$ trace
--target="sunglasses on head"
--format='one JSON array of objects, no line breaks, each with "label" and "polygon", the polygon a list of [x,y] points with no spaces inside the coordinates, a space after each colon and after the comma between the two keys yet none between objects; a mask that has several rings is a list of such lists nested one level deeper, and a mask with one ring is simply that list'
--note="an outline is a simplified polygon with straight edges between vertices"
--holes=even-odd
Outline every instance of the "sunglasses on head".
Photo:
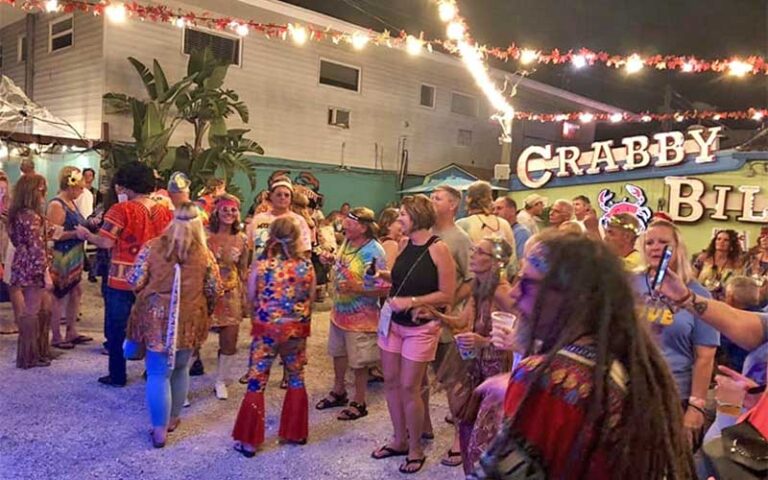
[{"label": "sunglasses on head", "polygon": [[360,223],[369,223],[373,221],[371,220],[366,218],[362,218],[358,216],[350,211],[349,213],[348,211],[347,217],[351,219]]}]

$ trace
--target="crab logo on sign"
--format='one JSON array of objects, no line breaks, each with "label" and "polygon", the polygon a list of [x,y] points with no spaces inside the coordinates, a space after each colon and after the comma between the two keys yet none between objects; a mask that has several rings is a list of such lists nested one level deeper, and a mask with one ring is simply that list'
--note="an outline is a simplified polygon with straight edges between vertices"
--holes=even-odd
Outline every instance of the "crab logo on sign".
[{"label": "crab logo on sign", "polygon": [[617,214],[626,213],[634,215],[639,221],[641,225],[641,230],[644,231],[651,219],[653,211],[645,205],[647,201],[644,190],[639,187],[631,184],[627,184],[624,189],[635,199],[632,202],[627,196],[621,202],[614,202],[615,195],[611,190],[607,189],[602,190],[598,197],[599,206],[603,210],[604,214],[600,219],[600,223],[603,228],[607,228],[611,217]]}]

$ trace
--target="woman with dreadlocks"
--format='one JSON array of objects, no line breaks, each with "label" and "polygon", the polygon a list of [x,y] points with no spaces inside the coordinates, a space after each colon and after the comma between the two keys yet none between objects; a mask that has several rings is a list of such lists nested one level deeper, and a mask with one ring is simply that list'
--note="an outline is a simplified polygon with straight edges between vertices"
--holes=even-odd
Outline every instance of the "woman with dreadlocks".
[{"label": "woman with dreadlocks", "polygon": [[[645,327],[638,321],[633,308],[633,295],[620,261],[602,244],[573,233],[545,236],[525,257],[519,277],[511,292],[519,319],[512,343],[525,346],[530,353],[536,344],[541,353],[527,357],[513,373],[507,389],[504,407],[506,419],[491,447],[481,458],[479,468],[468,479],[506,478],[688,480],[694,478],[693,462],[682,426],[682,416],[672,377]],[[494,343],[500,345],[498,332],[493,332]]]}]

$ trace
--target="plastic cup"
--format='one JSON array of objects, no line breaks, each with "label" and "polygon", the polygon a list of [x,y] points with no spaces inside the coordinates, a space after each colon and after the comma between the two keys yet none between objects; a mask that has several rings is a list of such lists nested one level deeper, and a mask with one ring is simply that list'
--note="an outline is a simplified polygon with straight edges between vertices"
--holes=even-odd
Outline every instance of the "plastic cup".
[{"label": "plastic cup", "polygon": [[500,311],[495,311],[491,313],[492,326],[492,330],[499,330],[501,326],[505,327],[510,330],[514,330],[518,319],[517,316],[511,313]]},{"label": "plastic cup", "polygon": [[477,354],[476,350],[473,348],[464,348],[460,342],[458,338],[456,338],[456,342],[459,353],[462,360],[471,360],[476,358]]}]

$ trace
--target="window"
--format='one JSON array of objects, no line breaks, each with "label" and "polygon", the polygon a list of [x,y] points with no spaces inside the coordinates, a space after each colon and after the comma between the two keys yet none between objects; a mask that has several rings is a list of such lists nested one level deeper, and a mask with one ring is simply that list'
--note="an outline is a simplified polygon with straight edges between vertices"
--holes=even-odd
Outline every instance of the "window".
[{"label": "window", "polygon": [[74,41],[73,26],[73,18],[71,15],[49,22],[49,52],[52,52],[68,48],[72,46]]},{"label": "window", "polygon": [[20,63],[26,61],[27,57],[27,42],[26,35],[23,34],[18,37],[17,48],[17,61]]},{"label": "window", "polygon": [[325,60],[321,60],[320,65],[320,75],[319,80],[320,84],[331,86],[357,92],[360,90],[360,69],[355,67],[340,64]]},{"label": "window", "polygon": [[349,110],[332,107],[328,109],[328,125],[334,126],[346,129],[350,128],[350,119],[351,113]]},{"label": "window", "polygon": [[215,34],[195,29],[185,28],[183,42],[183,52],[188,55],[197,50],[202,50],[206,48],[210,48],[215,58],[228,64],[239,66],[241,65],[241,39]]},{"label": "window", "polygon": [[468,147],[472,145],[472,130],[458,129],[457,146]]},{"label": "window", "polygon": [[426,84],[422,84],[420,90],[420,105],[426,107],[431,108],[435,108],[435,87]]},{"label": "window", "polygon": [[478,113],[478,103],[476,98],[472,96],[459,93],[453,91],[451,101],[451,112],[468,116],[476,117]]}]

